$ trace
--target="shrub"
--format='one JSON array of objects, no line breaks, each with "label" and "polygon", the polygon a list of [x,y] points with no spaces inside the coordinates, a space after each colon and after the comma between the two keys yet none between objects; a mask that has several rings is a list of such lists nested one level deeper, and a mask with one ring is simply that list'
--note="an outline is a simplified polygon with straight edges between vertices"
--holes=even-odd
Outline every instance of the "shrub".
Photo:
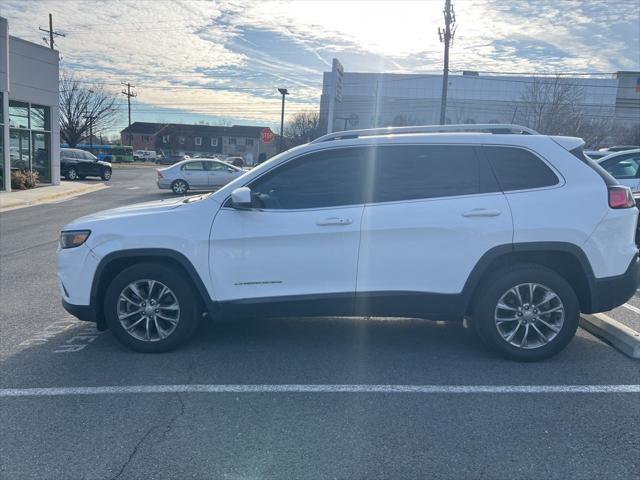
[{"label": "shrub", "polygon": [[38,173],[33,171],[11,171],[11,188],[15,190],[21,190],[33,188],[37,185],[38,177]]}]

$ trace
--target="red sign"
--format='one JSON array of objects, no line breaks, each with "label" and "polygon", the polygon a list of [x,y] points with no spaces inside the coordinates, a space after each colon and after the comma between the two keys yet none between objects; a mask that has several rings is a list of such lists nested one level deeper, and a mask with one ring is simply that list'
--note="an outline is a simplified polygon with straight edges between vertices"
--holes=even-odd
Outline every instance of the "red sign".
[{"label": "red sign", "polygon": [[268,144],[269,143],[273,140],[274,135],[270,128],[266,127],[268,128],[264,128],[261,132],[261,139],[262,143]]}]

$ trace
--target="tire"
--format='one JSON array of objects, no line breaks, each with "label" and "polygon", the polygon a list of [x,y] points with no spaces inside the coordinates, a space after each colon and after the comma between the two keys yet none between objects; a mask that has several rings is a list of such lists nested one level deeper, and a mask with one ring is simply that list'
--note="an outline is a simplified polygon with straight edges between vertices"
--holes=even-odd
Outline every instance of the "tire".
[{"label": "tire", "polygon": [[77,170],[75,167],[69,167],[65,176],[67,180],[72,181],[77,180],[79,177]]},{"label": "tire", "polygon": [[189,186],[186,181],[179,179],[180,180],[176,180],[171,184],[171,188],[174,193],[178,195],[182,195],[186,194],[189,188]]},{"label": "tire", "polygon": [[[472,309],[472,326],[479,337],[488,347],[507,358],[519,361],[538,361],[551,357],[565,348],[573,338],[578,327],[580,311],[578,300],[574,291],[565,279],[552,270],[538,265],[521,264],[495,273],[482,280],[482,286],[475,294]],[[533,301],[531,301],[531,289],[533,289]]]},{"label": "tire", "polygon": [[[146,353],[158,353],[172,350],[186,343],[197,329],[201,317],[199,308],[200,302],[196,296],[189,280],[183,273],[169,267],[154,263],[141,263],[129,267],[116,276],[107,289],[104,299],[104,311],[106,322],[113,333],[122,344],[135,351]],[[132,313],[137,309],[143,313]],[[123,301],[123,296],[129,299]]]},{"label": "tire", "polygon": [[102,173],[101,177],[103,181],[109,181],[111,178],[112,174],[112,170],[109,168],[105,168]]}]

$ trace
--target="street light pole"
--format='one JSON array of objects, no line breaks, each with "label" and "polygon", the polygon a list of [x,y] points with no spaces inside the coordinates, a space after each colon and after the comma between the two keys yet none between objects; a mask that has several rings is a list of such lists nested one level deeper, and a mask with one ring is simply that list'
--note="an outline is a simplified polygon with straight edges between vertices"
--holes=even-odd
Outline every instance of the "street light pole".
[{"label": "street light pole", "polygon": [[279,93],[282,95],[282,100],[281,119],[280,132],[279,151],[282,152],[283,150],[283,134],[284,122],[285,100],[285,96],[289,94],[288,90],[285,88],[278,88]]}]

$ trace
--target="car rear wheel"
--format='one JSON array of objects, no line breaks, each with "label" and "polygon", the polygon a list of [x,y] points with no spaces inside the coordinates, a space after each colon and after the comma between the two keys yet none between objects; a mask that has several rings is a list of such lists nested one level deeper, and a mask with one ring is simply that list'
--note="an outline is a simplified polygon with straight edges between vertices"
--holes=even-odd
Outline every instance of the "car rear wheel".
[{"label": "car rear wheel", "polygon": [[579,322],[579,304],[574,291],[565,279],[550,269],[535,265],[521,265],[497,272],[482,282],[485,286],[480,289],[475,297],[472,313],[472,322],[474,329],[483,342],[499,353],[508,358],[521,361],[536,361],[550,357],[564,349],[574,336]]},{"label": "car rear wheel", "polygon": [[80,177],[79,176],[76,168],[74,167],[69,167],[69,168],[66,175],[66,179],[71,181],[76,180]]},{"label": "car rear wheel", "polygon": [[189,281],[183,274],[169,267],[153,263],[147,263],[130,266],[114,278],[107,290],[104,301],[105,318],[112,332],[121,343],[135,351],[149,353],[170,351],[185,343],[196,329],[199,318],[198,299],[194,294]]},{"label": "car rear wheel", "polygon": [[112,175],[112,170],[109,168],[105,168],[103,171],[101,176],[102,180],[107,181],[109,181]]},{"label": "car rear wheel", "polygon": [[187,183],[183,180],[176,180],[171,184],[171,188],[174,193],[180,195],[187,193],[189,187]]}]

